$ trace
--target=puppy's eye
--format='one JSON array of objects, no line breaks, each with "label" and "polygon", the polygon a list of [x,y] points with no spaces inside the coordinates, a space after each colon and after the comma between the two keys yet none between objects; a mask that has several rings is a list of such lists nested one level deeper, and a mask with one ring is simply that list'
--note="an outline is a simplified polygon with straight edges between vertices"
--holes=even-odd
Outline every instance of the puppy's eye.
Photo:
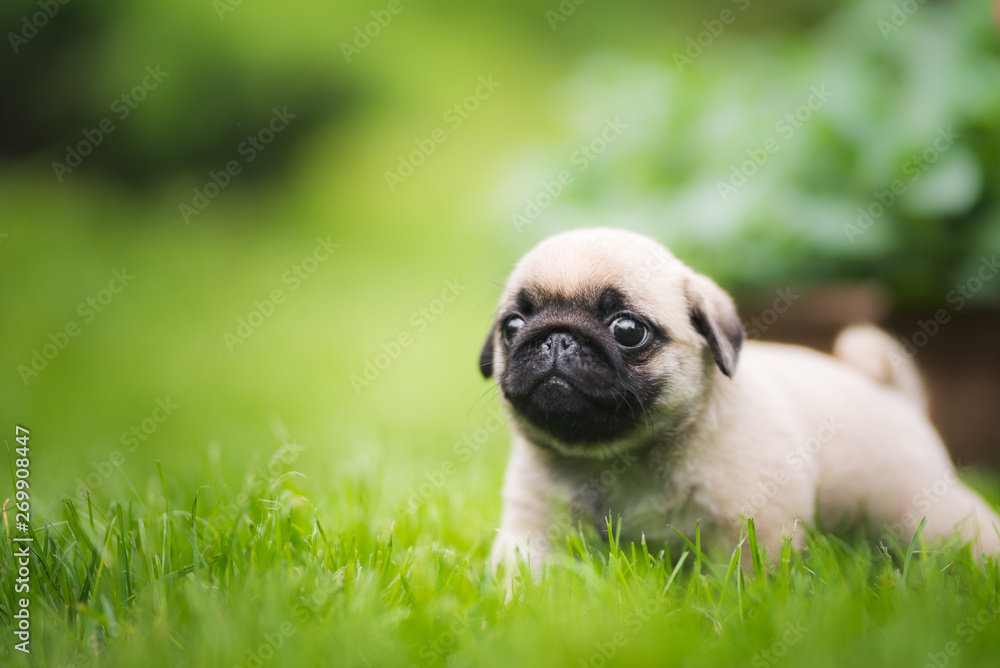
[{"label": "puppy's eye", "polygon": [[503,324],[502,328],[502,332],[504,340],[509,346],[513,340],[524,325],[525,323],[524,319],[520,316],[515,314],[507,318]]},{"label": "puppy's eye", "polygon": [[645,343],[648,337],[648,329],[644,324],[633,318],[628,316],[621,316],[614,320],[610,326],[610,330],[617,343],[623,347],[632,348],[637,347]]}]

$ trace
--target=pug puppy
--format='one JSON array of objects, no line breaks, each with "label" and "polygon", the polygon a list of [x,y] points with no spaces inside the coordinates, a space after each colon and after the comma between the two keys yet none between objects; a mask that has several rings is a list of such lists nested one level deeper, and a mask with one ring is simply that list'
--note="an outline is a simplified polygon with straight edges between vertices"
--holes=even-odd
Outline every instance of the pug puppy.
[{"label": "pug puppy", "polygon": [[599,228],[570,231],[544,240],[515,265],[479,360],[484,378],[496,376],[514,437],[503,489],[503,513],[492,551],[494,566],[522,557],[536,573],[553,552],[553,544],[585,520],[604,530],[609,516],[625,540],[673,541],[677,531],[692,539],[699,524],[703,543],[734,549],[746,518],[754,518],[757,537],[773,561],[787,536],[798,549],[804,542],[800,521],[830,529],[863,524],[878,534],[908,541],[925,516],[924,536],[931,539],[959,536],[978,553],[1000,553],[1000,518],[990,505],[959,481],[946,449],[928,419],[919,377],[898,343],[871,325],[843,331],[831,356],[796,346],[746,341],[732,298],[710,279],[691,270],[656,241],[628,231]]}]

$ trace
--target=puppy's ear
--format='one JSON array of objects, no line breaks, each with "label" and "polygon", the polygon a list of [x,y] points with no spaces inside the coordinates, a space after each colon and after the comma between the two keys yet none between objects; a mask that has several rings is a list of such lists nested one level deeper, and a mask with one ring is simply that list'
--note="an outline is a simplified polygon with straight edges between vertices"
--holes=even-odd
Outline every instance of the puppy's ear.
[{"label": "puppy's ear", "polygon": [[699,274],[693,274],[689,279],[687,290],[692,325],[706,339],[718,367],[727,376],[731,378],[735,372],[740,350],[744,339],[744,330],[731,297],[709,278]]},{"label": "puppy's ear", "polygon": [[494,324],[490,329],[480,354],[479,361],[479,368],[484,378],[489,379],[493,374],[494,338],[496,327]]}]

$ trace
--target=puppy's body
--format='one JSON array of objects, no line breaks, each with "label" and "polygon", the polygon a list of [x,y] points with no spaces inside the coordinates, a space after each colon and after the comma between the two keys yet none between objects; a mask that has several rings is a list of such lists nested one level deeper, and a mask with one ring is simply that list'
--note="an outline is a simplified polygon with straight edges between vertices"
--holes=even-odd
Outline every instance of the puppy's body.
[{"label": "puppy's body", "polygon": [[[843,361],[801,347],[751,342],[742,347],[742,329],[730,299],[714,283],[690,270],[653,240],[623,231],[598,229],[571,232],[551,238],[529,253],[515,269],[503,298],[497,331],[487,341],[482,362],[485,373],[497,372],[515,436],[504,487],[504,512],[493,552],[494,563],[513,558],[517,550],[539,567],[555,542],[582,519],[621,521],[625,538],[671,541],[675,529],[691,537],[698,522],[704,540],[734,547],[744,517],[754,518],[759,540],[776,557],[785,535],[800,546],[804,533],[795,522],[841,527],[865,521],[878,533],[888,526],[898,538],[908,539],[922,517],[927,516],[926,536],[945,537],[958,533],[978,550],[1000,553],[999,518],[985,502],[958,481],[945,448],[923,412],[923,399],[915,372],[889,363],[898,346],[874,327],[846,331],[836,349]],[[610,321],[610,332],[624,328],[626,341],[636,321],[652,332],[641,346],[622,346],[602,333]],[[633,320],[633,326],[616,323],[622,317]]]}]

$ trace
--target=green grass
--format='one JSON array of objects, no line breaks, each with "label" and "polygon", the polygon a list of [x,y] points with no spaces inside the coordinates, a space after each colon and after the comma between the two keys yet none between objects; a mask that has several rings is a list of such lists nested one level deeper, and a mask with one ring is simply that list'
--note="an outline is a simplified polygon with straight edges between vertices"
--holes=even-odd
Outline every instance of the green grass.
[{"label": "green grass", "polygon": [[[505,601],[505,579],[495,580],[486,564],[498,489],[483,485],[468,498],[441,487],[411,510],[400,510],[390,523],[376,513],[387,493],[378,470],[346,472],[338,480],[312,481],[295,471],[296,450],[286,446],[232,485],[207,461],[201,486],[180,489],[161,469],[146,491],[110,499],[67,499],[44,523],[35,522],[32,601],[33,663],[48,666],[239,666],[322,665],[355,666],[610,665],[936,665],[993,665],[1000,651],[1000,571],[995,560],[982,567],[962,545],[931,549],[919,543],[886,548],[812,533],[801,555],[786,547],[774,565],[766,566],[750,528],[744,541],[731,555],[703,555],[695,535],[681,552],[668,554],[643,544],[600,543],[593,531],[566,537],[566,552],[537,582],[514,573],[516,595]],[[8,509],[0,545],[2,636],[10,640],[14,592]],[[28,665],[7,640],[5,664]],[[752,573],[738,567],[742,551],[751,550]]]}]

